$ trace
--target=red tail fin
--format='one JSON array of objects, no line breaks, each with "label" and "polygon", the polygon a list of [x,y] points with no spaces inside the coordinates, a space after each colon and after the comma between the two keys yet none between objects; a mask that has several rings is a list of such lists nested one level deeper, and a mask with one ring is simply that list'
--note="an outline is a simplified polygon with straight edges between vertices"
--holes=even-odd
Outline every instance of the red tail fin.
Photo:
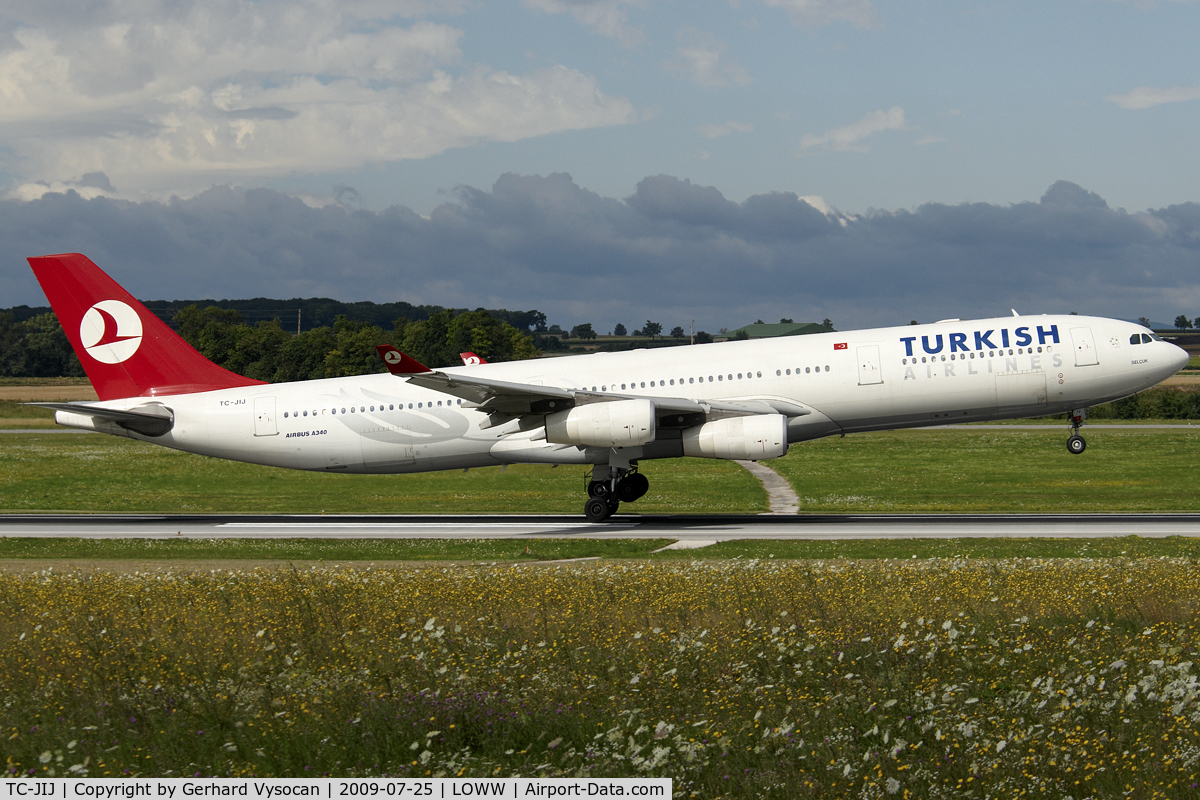
[{"label": "red tail fin", "polygon": [[100,399],[106,400],[138,396],[161,396],[263,384],[224,369],[205,358],[85,256],[77,253],[28,258],[35,274]]}]

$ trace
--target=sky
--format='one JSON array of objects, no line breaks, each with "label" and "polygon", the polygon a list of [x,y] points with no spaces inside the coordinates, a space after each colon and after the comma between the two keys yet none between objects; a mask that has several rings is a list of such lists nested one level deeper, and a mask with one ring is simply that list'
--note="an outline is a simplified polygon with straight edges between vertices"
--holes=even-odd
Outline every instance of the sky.
[{"label": "sky", "polygon": [[138,297],[149,299],[311,296],[542,310],[557,324],[637,327],[646,319],[712,331],[756,321],[832,319],[842,329],[947,318],[1072,311],[1130,318],[1200,317],[1200,160],[1195,154],[1200,118],[1200,61],[1194,54],[1200,2],[1067,0],[1053,3],[832,0],[509,0],[96,0],[10,0],[0,6],[0,306],[45,303],[23,257],[51,252],[84,251]]}]

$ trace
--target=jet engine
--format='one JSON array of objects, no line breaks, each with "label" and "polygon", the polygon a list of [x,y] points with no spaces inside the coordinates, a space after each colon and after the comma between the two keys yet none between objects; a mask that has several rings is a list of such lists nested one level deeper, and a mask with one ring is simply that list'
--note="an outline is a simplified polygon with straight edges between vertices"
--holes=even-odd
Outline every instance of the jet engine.
[{"label": "jet engine", "polygon": [[649,399],[632,399],[609,402],[594,403],[547,415],[545,427],[547,441],[552,443],[604,447],[627,447],[644,445],[654,440],[656,433],[655,405]]},{"label": "jet engine", "polygon": [[783,456],[787,451],[787,417],[778,414],[726,418],[685,429],[682,433],[684,456],[742,460],[761,460]]}]

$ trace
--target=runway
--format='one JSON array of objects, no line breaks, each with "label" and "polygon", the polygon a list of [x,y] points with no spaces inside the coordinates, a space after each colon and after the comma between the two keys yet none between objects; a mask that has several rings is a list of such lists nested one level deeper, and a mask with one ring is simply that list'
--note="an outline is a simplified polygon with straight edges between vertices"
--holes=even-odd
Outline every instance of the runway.
[{"label": "runway", "polygon": [[1200,514],[852,515],[617,515],[602,524],[589,523],[581,516],[299,516],[205,515],[6,515],[0,516],[0,536],[50,538],[293,538],[336,539],[399,538],[453,539],[562,537],[573,538],[671,538],[694,546],[733,539],[827,540],[838,539],[955,538],[1066,538],[1200,536]]}]

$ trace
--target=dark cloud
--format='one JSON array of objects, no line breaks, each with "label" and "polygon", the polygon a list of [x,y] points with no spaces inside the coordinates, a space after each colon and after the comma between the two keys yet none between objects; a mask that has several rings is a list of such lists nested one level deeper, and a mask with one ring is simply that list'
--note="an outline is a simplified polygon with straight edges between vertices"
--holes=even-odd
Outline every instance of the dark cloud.
[{"label": "dark cloud", "polygon": [[1041,198],[1041,204],[1048,204],[1070,206],[1080,208],[1090,207],[1101,208],[1107,208],[1107,202],[1098,195],[1068,181],[1061,180],[1054,183]]},{"label": "dark cloud", "polygon": [[460,186],[455,199],[423,217],[402,206],[375,212],[354,209],[352,189],[339,187],[343,203],[316,209],[275,190],[215,187],[191,199],[140,203],[51,192],[32,202],[0,201],[0,306],[44,303],[23,257],[51,252],[84,251],[138,296],[148,299],[325,296],[346,300],[404,300],[464,307],[539,308],[564,327],[587,321],[607,332],[617,321],[633,327],[650,318],[669,327],[695,319],[698,328],[735,327],[758,318],[831,319],[843,328],[958,317],[1074,311],[1130,318],[1200,316],[1200,205],[1192,203],[1135,214],[1109,208],[1102,198],[1068,182],[1055,183],[1038,203],[940,205],[854,217],[824,215],[792,193],[771,193],[732,203],[717,190],[668,176],[647,177],[627,200],[600,197],[563,174],[544,176],[503,175],[489,191]]},{"label": "dark cloud", "polygon": [[85,173],[79,182],[79,186],[86,187],[96,188],[106,192],[113,193],[117,192],[104,172],[95,172]]}]

